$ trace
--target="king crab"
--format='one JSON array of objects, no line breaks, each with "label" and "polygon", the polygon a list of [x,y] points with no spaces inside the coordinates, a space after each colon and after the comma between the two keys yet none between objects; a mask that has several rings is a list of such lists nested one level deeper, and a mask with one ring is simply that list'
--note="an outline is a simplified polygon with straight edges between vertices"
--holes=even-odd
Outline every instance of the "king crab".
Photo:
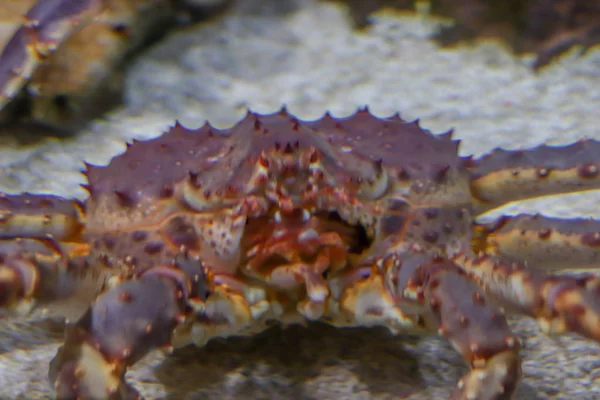
[{"label": "king crab", "polygon": [[251,113],[230,129],[220,130],[208,125],[192,131],[178,124],[156,139],[135,142],[106,166],[86,166],[88,198],[84,203],[47,195],[2,195],[0,303],[7,312],[27,313],[36,308],[61,315],[67,312],[74,322],[67,325],[64,344],[51,364],[50,377],[59,399],[126,399],[140,396],[125,380],[125,371],[152,350],[205,344],[210,338],[254,334],[278,321],[287,324],[304,320],[321,321],[337,326],[385,326],[393,332],[437,332],[451,342],[471,367],[452,392],[451,399],[511,399],[520,377],[519,339],[509,330],[504,312],[517,312],[535,318],[544,333],[573,332],[600,341],[600,280],[593,274],[557,275],[543,270],[596,268],[599,260],[600,222],[591,220],[565,220],[527,215],[500,218],[495,223],[479,224],[476,216],[514,200],[599,188],[599,141],[587,140],[563,147],[542,146],[520,151],[496,150],[479,158],[459,157],[451,132],[435,135],[397,116],[377,118],[364,109],[345,119],[326,115],[316,121],[301,121],[283,110],[268,116]]},{"label": "king crab", "polygon": [[[50,365],[50,378],[59,399],[128,399],[140,396],[125,380],[126,370],[154,349],[168,350],[191,343],[201,346],[213,338],[257,333],[275,321],[287,324],[311,320],[339,326],[385,326],[393,332],[437,332],[451,342],[471,368],[454,389],[451,399],[511,399],[520,378],[519,340],[508,327],[503,313],[516,312],[535,318],[544,333],[575,333],[600,341],[599,279],[592,274],[555,275],[553,269],[596,269],[599,261],[600,222],[591,220],[564,220],[524,215],[501,218],[487,225],[478,221],[479,215],[515,200],[599,188],[598,142],[589,140],[562,147],[541,147],[519,151],[498,150],[477,159],[459,157],[451,132],[435,135],[397,117],[377,118],[364,109],[347,118],[335,118],[328,114],[316,121],[301,121],[284,111],[271,115],[250,114],[231,129],[219,130],[207,125],[195,131],[177,125],[158,139],[134,143],[106,167],[86,165],[88,199],[84,202],[46,195],[1,195],[0,200],[0,305],[7,314],[27,314],[34,310],[70,318],[63,345]],[[7,101],[12,99],[40,59],[30,57],[52,51],[64,38],[32,42],[23,47],[7,47],[0,57],[0,88]],[[56,15],[42,23],[33,17],[14,36],[22,39],[37,29],[63,27],[66,34],[85,20],[97,18],[89,0],[82,9]],[[53,4],[72,4],[66,0],[56,0]]]}]

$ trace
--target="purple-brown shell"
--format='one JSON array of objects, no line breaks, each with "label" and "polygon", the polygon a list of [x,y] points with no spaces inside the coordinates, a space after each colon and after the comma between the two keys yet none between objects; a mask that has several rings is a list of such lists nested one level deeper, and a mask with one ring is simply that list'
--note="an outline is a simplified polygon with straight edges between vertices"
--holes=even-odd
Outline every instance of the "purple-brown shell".
[{"label": "purple-brown shell", "polygon": [[187,179],[193,180],[194,185],[222,196],[233,193],[242,193],[252,171],[251,167],[263,153],[278,149],[284,154],[286,149],[303,151],[316,150],[322,162],[338,172],[342,183],[369,181],[382,167],[401,181],[442,183],[446,177],[463,170],[464,161],[457,155],[458,142],[450,140],[450,134],[434,135],[418,126],[418,122],[407,122],[398,117],[378,118],[364,109],[346,118],[335,118],[328,114],[316,121],[301,121],[283,110],[266,116],[249,112],[245,118],[229,129],[219,130],[207,124],[196,130],[189,130],[178,124],[161,136],[147,141],[136,141],[128,147],[125,153],[116,157],[106,166],[87,166],[88,187],[93,202],[105,197],[119,205],[134,206],[142,201],[155,201],[172,196],[174,185]]}]

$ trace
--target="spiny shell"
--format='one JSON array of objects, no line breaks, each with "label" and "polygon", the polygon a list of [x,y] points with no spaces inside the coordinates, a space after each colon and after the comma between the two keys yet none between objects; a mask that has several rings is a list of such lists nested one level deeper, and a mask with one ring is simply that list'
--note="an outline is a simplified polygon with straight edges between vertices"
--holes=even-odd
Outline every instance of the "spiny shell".
[{"label": "spiny shell", "polygon": [[219,130],[207,124],[196,130],[190,130],[178,124],[161,136],[147,141],[136,141],[130,145],[125,153],[116,157],[105,167],[88,166],[87,176],[89,183],[87,187],[91,194],[89,205],[103,204],[110,209],[119,209],[126,205],[130,211],[172,196],[174,185],[192,177],[195,185],[222,196],[227,189],[242,193],[253,169],[247,166],[256,162],[263,152],[268,152],[277,147],[291,146],[300,149],[314,148],[321,154],[322,162],[327,163],[339,173],[340,183],[367,181],[375,176],[378,168],[383,168],[398,179],[418,183],[421,188],[429,182],[438,185],[455,171],[463,171],[464,160],[457,156],[458,141],[452,141],[449,135],[434,135],[418,126],[418,121],[408,122],[398,117],[378,118],[365,109],[345,118],[335,118],[328,114],[316,121],[302,121],[282,110],[274,114],[260,115],[249,112],[246,117],[230,129]]},{"label": "spiny shell", "polygon": [[[216,262],[232,265],[238,251],[246,218],[263,216],[272,203],[285,212],[306,206],[314,211],[335,210],[348,224],[359,223],[368,229],[390,235],[402,229],[405,219],[392,216],[378,222],[385,209],[396,215],[410,203],[415,206],[426,205],[413,218],[430,218],[425,215],[432,204],[454,210],[470,203],[469,177],[464,160],[457,156],[458,141],[452,141],[450,132],[437,136],[421,128],[416,121],[407,123],[397,115],[380,119],[364,109],[346,118],[334,118],[328,113],[318,120],[303,122],[282,109],[277,113],[261,115],[250,112],[232,128],[219,130],[207,124],[194,131],[177,124],[162,136],[146,141],[136,141],[106,166],[87,166],[88,189],[90,196],[86,203],[86,237],[99,261],[108,266],[124,263],[140,270],[160,260],[170,260],[181,246],[207,259],[206,246],[213,247]],[[428,229],[437,231],[434,239],[424,239],[430,243],[447,236],[442,225],[429,221]],[[430,231],[414,231],[410,234],[429,237]]]}]

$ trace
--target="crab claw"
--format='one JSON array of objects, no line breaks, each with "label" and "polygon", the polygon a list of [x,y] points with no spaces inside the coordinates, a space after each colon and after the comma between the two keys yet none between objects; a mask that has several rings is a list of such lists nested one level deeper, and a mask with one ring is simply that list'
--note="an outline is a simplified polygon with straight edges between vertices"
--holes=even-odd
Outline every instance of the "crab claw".
[{"label": "crab claw", "polygon": [[139,394],[126,384],[124,376],[127,367],[135,363],[150,351],[160,347],[170,345],[174,329],[183,319],[182,306],[177,294],[177,286],[173,280],[159,275],[147,275],[135,280],[126,281],[102,294],[84,316],[74,325],[68,327],[64,344],[52,362],[49,377],[54,384],[58,399],[101,399],[120,400],[140,398]]},{"label": "crab claw", "polygon": [[521,376],[519,352],[520,347],[518,338],[512,333],[502,312],[487,302],[484,293],[472,279],[457,265],[448,259],[410,253],[401,257],[390,255],[369,270],[364,268],[335,282],[337,288],[344,287],[343,291],[335,290],[333,295],[340,299],[341,307],[362,325],[386,325],[393,331],[401,331],[403,326],[420,327],[428,331],[436,332],[448,339],[472,369],[461,379],[450,396],[450,400],[475,400],[511,399]]},{"label": "crab claw", "polygon": [[124,381],[124,368],[118,364],[109,363],[98,350],[85,341],[85,330],[78,327],[71,326],[67,328],[65,339],[68,345],[60,348],[57,355],[51,362],[49,377],[51,381],[55,382],[56,399],[96,399],[119,400],[132,400],[142,398],[140,394]]}]

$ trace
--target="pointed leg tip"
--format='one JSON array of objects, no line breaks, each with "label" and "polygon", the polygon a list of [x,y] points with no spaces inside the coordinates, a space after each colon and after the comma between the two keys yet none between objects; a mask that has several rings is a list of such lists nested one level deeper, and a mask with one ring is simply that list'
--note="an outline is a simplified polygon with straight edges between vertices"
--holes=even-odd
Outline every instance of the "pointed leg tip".
[{"label": "pointed leg tip", "polygon": [[55,389],[56,399],[64,399],[125,400],[142,399],[141,395],[124,381],[124,367],[118,363],[109,363],[98,350],[85,341],[80,341],[76,343],[70,343],[60,348],[55,358],[51,361],[49,378]]}]

